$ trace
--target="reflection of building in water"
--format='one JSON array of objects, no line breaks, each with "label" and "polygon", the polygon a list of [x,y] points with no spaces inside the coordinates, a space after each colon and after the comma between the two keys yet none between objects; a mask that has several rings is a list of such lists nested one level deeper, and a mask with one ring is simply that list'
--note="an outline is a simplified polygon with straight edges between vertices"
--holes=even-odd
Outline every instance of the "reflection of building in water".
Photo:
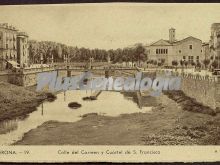
[{"label": "reflection of building in water", "polygon": [[0,134],[4,134],[12,131],[17,129],[18,127],[18,121],[16,120],[5,120],[7,121],[0,122]]},{"label": "reflection of building in water", "polygon": [[211,33],[210,40],[209,44],[212,58],[211,59],[213,60],[218,59],[216,57],[220,56],[220,23],[213,23],[211,27]]},{"label": "reflection of building in water", "polygon": [[42,102],[41,107],[41,114],[43,117],[44,113],[44,107]]},{"label": "reflection of building in water", "polygon": [[28,36],[26,33],[18,32],[18,29],[14,28],[16,27],[11,26],[6,23],[2,23],[4,24],[0,24],[0,70],[3,70],[7,68],[6,64],[16,66],[19,64],[20,66],[24,66],[28,65],[28,46],[27,44]]}]

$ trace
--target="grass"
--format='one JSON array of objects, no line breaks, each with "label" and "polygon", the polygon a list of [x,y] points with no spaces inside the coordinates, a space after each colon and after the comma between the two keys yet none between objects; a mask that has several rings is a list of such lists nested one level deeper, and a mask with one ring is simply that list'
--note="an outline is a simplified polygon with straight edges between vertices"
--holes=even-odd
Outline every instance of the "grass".
[{"label": "grass", "polygon": [[10,119],[27,114],[36,110],[37,106],[44,100],[47,99],[50,101],[54,100],[56,98],[53,94],[45,92],[38,93],[36,92],[34,87],[30,87],[26,88],[24,87],[18,86],[4,82],[0,82],[0,121],[2,121],[6,119]]},{"label": "grass", "polygon": [[168,96],[168,97],[176,102],[180,105],[181,105],[182,109],[187,111],[196,112],[200,113],[207,114],[214,116],[216,115],[216,111],[211,108],[208,106],[206,106],[196,101],[196,99],[192,98],[189,97],[184,94],[184,92],[180,91],[165,91],[164,94]]}]

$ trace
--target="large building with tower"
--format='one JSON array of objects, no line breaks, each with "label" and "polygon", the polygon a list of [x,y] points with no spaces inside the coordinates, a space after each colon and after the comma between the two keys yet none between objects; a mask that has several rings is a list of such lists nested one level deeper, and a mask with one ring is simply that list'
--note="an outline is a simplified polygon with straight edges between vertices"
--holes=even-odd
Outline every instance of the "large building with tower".
[{"label": "large building with tower", "polygon": [[17,66],[24,67],[28,65],[28,35],[24,32],[19,32],[18,29],[12,26],[7,24],[8,23],[2,23],[4,24],[0,24],[0,70],[4,70],[7,69],[8,64],[12,64],[13,66]]},{"label": "large building with tower", "polygon": [[148,55],[149,60],[155,60],[158,62],[164,61],[164,65],[172,65],[172,61],[176,61],[180,64],[180,60],[188,61],[188,63],[192,63],[193,62],[195,63],[203,61],[206,58],[203,56],[202,49],[202,42],[200,39],[190,36],[181,40],[176,40],[175,28],[171,28],[170,30],[169,28],[169,40],[161,39],[145,47]]}]

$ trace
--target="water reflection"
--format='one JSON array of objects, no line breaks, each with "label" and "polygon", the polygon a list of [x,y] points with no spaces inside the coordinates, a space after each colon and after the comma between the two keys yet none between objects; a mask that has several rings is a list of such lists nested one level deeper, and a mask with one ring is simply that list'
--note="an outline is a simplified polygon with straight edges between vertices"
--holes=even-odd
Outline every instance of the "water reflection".
[{"label": "water reflection", "polygon": [[[139,109],[137,104],[123,97],[127,97],[119,92],[103,91],[98,97],[98,99],[94,101],[85,101],[81,98],[85,97],[89,97],[93,91],[68,91],[66,92],[57,94],[57,99],[52,102],[45,102],[38,107],[37,110],[29,114],[29,116],[22,120],[20,119],[16,119],[0,123],[0,145],[8,145],[22,138],[23,134],[41,125],[47,121],[54,120],[62,122],[74,122],[80,120],[82,115],[89,113],[97,113],[100,115],[117,116],[121,114],[125,114],[141,112],[147,112],[151,111],[151,107],[143,107],[143,109]],[[71,102],[76,102],[81,103],[82,107],[73,111],[67,105]]]},{"label": "water reflection", "polygon": [[3,122],[0,122],[0,134],[4,134],[8,132],[10,132],[17,129],[18,127],[17,120],[19,119],[14,119],[16,120],[7,120]]},{"label": "water reflection", "polygon": [[41,115],[43,116],[44,111],[43,102],[41,105]]}]

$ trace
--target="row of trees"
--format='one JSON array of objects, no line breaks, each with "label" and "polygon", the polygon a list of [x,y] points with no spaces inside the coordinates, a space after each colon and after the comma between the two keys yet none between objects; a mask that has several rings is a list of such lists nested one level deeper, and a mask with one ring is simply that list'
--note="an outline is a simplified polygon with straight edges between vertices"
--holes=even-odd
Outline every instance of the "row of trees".
[{"label": "row of trees", "polygon": [[[63,62],[67,60],[67,58],[69,62],[85,62],[92,58],[96,61],[103,62],[108,60],[109,57],[113,63],[130,62],[140,62],[141,61],[158,66],[163,66],[166,60],[163,59],[159,61],[155,60],[148,60],[145,48],[142,44],[138,43],[131,48],[125,48],[121,49],[121,48],[113,50],[113,49],[108,50],[100,49],[89,49],[84,47],[80,48],[72,46],[68,46],[64,44],[47,41],[43,41],[39,42],[31,40],[29,43],[29,49],[30,63],[40,64],[41,62],[46,63],[51,63],[53,58],[53,62]],[[200,62],[196,62],[181,61],[183,60],[177,61],[172,61],[172,65],[177,67],[178,65],[183,67],[187,67],[189,65],[201,68],[202,64]],[[218,59],[212,60],[206,59],[202,62],[206,69],[209,65],[213,68],[218,68]]]},{"label": "row of trees", "polygon": [[217,68],[218,66],[218,62],[217,60],[219,59],[215,59],[215,60],[211,62],[211,61],[210,59],[207,59],[203,60],[201,64],[198,60],[198,62],[191,61],[193,62],[191,62],[180,60],[180,62],[179,62],[175,60],[172,61],[172,65],[176,67],[180,64],[183,68],[184,66],[187,67],[189,65],[194,66],[198,68],[201,68],[202,66],[202,64],[203,62],[203,66],[204,64],[205,68],[209,68],[207,67],[211,66],[214,68]]},{"label": "row of trees", "polygon": [[117,50],[109,49],[111,50],[97,49],[90,49],[82,47],[82,48],[75,47],[53,42],[47,41],[43,41],[39,42],[31,40],[30,42],[29,40],[29,51],[30,61],[32,64],[35,63],[41,63],[41,61],[44,63],[51,63],[53,58],[54,63],[55,62],[64,62],[67,58],[69,62],[83,62],[87,61],[91,58],[92,58],[96,61],[107,61],[108,57],[113,63],[120,62],[128,62],[130,61],[135,62],[146,61],[147,59],[147,54],[145,54],[145,49],[143,45],[141,44],[137,44],[133,48],[115,49]]},{"label": "row of trees", "polygon": [[[173,60],[172,62],[172,66],[177,67],[177,66],[186,67],[190,65],[195,67],[197,68],[201,68],[202,66],[203,65],[206,69],[210,67],[211,66],[213,68],[218,68],[218,62],[216,58],[214,61],[209,60],[211,59],[206,59],[202,61],[202,63],[198,61],[199,62],[196,62],[192,61],[192,62],[180,60],[181,61]],[[150,64],[158,66],[163,66],[165,61],[164,59],[163,59],[159,61],[155,60],[149,60],[148,59],[147,64]]]}]

